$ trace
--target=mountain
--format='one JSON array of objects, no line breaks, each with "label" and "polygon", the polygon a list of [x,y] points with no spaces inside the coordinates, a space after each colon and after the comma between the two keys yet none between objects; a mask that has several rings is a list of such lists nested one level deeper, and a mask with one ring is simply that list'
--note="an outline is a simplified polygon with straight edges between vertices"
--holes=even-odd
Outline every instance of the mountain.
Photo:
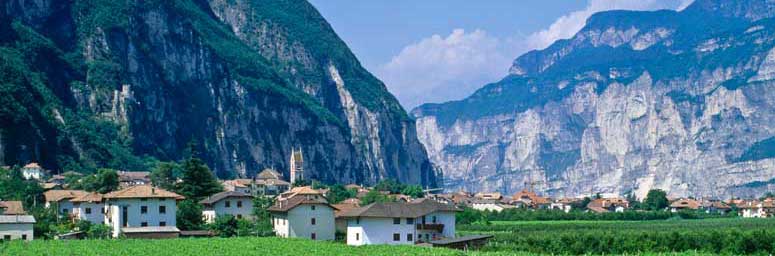
[{"label": "mountain", "polygon": [[726,198],[731,194],[739,196],[757,196],[775,188],[775,10],[775,3],[768,0],[697,0],[683,11],[608,11],[595,14],[588,19],[584,28],[570,39],[557,41],[545,49],[528,52],[515,60],[508,75],[500,81],[487,85],[463,100],[437,104],[426,104],[413,110],[419,136],[433,162],[443,170],[445,187],[452,190],[463,188],[467,190],[513,192],[529,186],[550,195],[563,196],[634,193],[642,197],[651,188],[665,189],[670,195]]},{"label": "mountain", "polygon": [[362,67],[353,54],[312,5],[303,0],[172,0],[167,1],[93,0],[56,1],[52,0],[9,0],[0,4],[0,137],[0,164],[11,165],[35,161],[50,169],[90,171],[102,167],[130,170],[148,169],[153,159],[168,161],[193,156],[202,157],[220,177],[250,176],[269,166],[287,172],[291,149],[302,149],[307,177],[329,182],[373,183],[380,179],[393,178],[403,182],[435,186],[436,175],[416,134],[414,122],[380,81]]}]

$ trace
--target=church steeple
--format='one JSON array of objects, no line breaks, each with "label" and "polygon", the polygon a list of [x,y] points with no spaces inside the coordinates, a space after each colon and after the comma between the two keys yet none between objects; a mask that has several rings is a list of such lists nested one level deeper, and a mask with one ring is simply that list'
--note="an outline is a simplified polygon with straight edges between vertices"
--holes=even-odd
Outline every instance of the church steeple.
[{"label": "church steeple", "polygon": [[295,150],[297,149],[292,148],[290,160],[290,183],[293,184],[298,180],[304,180],[305,178],[303,166],[303,155],[301,149]]}]

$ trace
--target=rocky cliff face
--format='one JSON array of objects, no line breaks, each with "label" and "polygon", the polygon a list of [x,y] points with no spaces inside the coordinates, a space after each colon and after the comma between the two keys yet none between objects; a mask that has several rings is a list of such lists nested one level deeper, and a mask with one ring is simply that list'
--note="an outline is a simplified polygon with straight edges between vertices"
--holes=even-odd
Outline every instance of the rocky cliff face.
[{"label": "rocky cliff face", "polygon": [[302,148],[305,159],[305,168],[311,177],[322,181],[370,183],[386,178],[433,186],[437,180],[422,146],[417,140],[414,123],[380,81],[367,72],[314,8],[305,1],[223,1],[219,0],[129,1],[80,0],[75,1],[39,1],[11,0],[0,5],[0,49],[3,95],[14,95],[0,101],[0,163],[19,164],[37,160],[49,168],[89,170],[98,167],[129,169],[147,169],[148,156],[163,160],[176,160],[191,154],[201,157],[222,177],[250,176],[268,166],[287,171],[291,148]]},{"label": "rocky cliff face", "polygon": [[554,196],[573,196],[597,193],[623,194],[632,192],[641,197],[652,188],[666,189],[670,195],[726,198],[731,194],[742,196],[758,196],[775,187],[775,73],[775,11],[775,5],[769,1],[732,1],[698,0],[682,12],[667,11],[647,12],[614,11],[594,14],[582,30],[571,39],[558,41],[546,49],[528,53],[515,60],[509,75],[501,81],[486,86],[464,100],[439,104],[428,104],[413,110],[420,139],[427,149],[432,161],[443,169],[445,186],[450,189],[487,190],[511,193],[533,183],[534,188]]}]

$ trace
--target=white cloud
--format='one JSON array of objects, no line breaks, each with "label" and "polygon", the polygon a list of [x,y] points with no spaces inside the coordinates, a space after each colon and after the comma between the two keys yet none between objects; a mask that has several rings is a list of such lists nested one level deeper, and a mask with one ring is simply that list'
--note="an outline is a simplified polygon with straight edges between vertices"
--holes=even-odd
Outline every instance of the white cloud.
[{"label": "white cloud", "polygon": [[524,37],[497,38],[480,29],[469,32],[456,28],[447,37],[436,34],[406,46],[388,62],[376,68],[375,73],[385,82],[389,89],[399,100],[405,108],[410,109],[423,103],[442,102],[464,98],[487,83],[494,82],[505,76],[513,60],[519,55],[529,50],[545,48],[558,39],[570,38],[584,26],[587,18],[597,12],[617,9],[632,10],[683,9],[694,0],[590,0],[584,9],[572,12],[557,19],[547,28]]},{"label": "white cloud", "polygon": [[438,102],[465,97],[481,86],[486,82],[491,82],[503,76],[514,56],[506,52],[514,52],[514,47],[509,47],[510,40],[497,38],[489,35],[484,30],[475,30],[471,32],[467,32],[462,29],[455,29],[447,36],[433,35],[420,41],[405,47],[387,63],[378,68],[376,72],[384,81],[405,107],[411,108],[425,102]]},{"label": "white cloud", "polygon": [[585,9],[572,12],[559,18],[546,29],[540,31],[530,35],[527,39],[528,47],[532,49],[542,49],[550,45],[557,40],[570,38],[576,33],[583,28],[585,22],[592,14],[603,11],[612,10],[646,10],[673,9],[682,10],[694,1],[692,0],[591,0],[588,4]]}]

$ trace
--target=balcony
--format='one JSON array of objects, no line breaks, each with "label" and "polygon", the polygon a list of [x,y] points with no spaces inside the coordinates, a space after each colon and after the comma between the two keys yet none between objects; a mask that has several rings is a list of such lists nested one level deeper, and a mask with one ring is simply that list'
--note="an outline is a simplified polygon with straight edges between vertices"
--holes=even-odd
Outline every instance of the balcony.
[{"label": "balcony", "polygon": [[418,230],[431,230],[435,231],[439,233],[443,232],[444,226],[443,224],[416,224],[417,231]]}]

